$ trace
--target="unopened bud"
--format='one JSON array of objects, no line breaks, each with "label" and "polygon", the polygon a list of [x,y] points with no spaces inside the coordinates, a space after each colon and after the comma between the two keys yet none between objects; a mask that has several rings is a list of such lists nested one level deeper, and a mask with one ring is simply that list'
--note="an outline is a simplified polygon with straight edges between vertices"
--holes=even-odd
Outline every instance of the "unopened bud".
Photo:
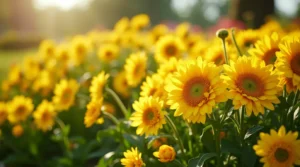
[{"label": "unopened bud", "polygon": [[229,34],[227,30],[225,29],[220,29],[216,32],[216,36],[224,40],[225,39],[227,38]]}]

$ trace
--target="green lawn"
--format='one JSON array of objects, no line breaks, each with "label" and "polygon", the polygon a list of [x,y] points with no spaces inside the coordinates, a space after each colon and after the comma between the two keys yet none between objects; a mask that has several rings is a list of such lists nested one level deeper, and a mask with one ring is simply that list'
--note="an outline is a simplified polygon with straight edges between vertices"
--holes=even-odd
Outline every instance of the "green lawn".
[{"label": "green lawn", "polygon": [[22,60],[24,56],[29,55],[34,53],[36,51],[33,49],[29,49],[31,50],[11,51],[6,51],[0,50],[0,82],[7,77],[7,73],[10,65],[14,63],[21,63]]}]

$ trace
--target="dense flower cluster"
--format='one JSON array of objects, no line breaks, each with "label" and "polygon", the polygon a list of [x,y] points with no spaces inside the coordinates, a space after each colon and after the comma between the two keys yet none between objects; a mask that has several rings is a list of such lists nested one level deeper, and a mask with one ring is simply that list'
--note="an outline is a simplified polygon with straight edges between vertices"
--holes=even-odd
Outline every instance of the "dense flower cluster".
[{"label": "dense flower cluster", "polygon": [[[217,157],[213,165],[244,163],[243,152],[251,145],[264,166],[289,167],[300,164],[300,144],[297,132],[286,132],[285,128],[292,131],[299,130],[300,48],[300,31],[296,29],[282,29],[276,21],[269,21],[259,29],[235,30],[237,31],[223,30],[227,36],[207,37],[205,33],[194,31],[190,23],[180,23],[174,30],[163,23],[150,28],[150,18],[144,13],[130,19],[126,17],[119,20],[111,31],[94,30],[85,35],[78,35],[64,41],[45,40],[41,43],[37,53],[25,57],[21,64],[11,66],[6,79],[2,83],[0,109],[0,128],[4,127],[10,129],[13,136],[20,138],[38,130],[58,136],[57,127],[62,129],[59,135],[63,135],[62,140],[66,150],[70,151],[72,142],[68,140],[68,131],[62,121],[67,118],[72,119],[79,115],[82,122],[76,122],[89,130],[98,129],[100,138],[112,135],[121,146],[117,150],[125,154],[121,160],[120,154],[114,153],[115,159],[124,166],[143,166],[148,163],[175,163],[185,165],[189,163],[187,158],[193,158],[208,152]],[[224,147],[225,143],[233,143],[238,151],[227,154],[220,151]],[[265,131],[271,130],[270,134],[260,133],[260,140],[248,137],[263,129]],[[207,145],[205,135],[210,135],[209,141],[216,143]],[[153,155],[149,153],[153,148],[158,149]],[[136,146],[129,141],[136,139]],[[143,144],[137,145],[139,140],[143,140]],[[147,141],[148,147],[143,147]],[[149,155],[142,156],[142,152]],[[129,144],[135,147],[130,149]]]}]

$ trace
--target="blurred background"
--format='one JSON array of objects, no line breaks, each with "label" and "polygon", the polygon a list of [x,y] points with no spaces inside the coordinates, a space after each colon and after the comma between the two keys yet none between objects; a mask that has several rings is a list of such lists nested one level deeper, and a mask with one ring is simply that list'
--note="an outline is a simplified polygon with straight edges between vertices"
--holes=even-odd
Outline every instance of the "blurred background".
[{"label": "blurred background", "polygon": [[300,16],[300,0],[0,0],[0,81],[10,64],[18,62],[23,56],[34,52],[41,40],[49,38],[58,40],[78,34],[83,34],[96,29],[100,30],[111,29],[118,20],[125,16],[130,18],[135,15],[143,13],[148,14],[151,20],[151,24],[154,25],[161,23],[167,24],[170,28],[174,27],[181,22],[190,22],[195,30],[204,32],[204,34],[214,34],[216,30],[220,28],[239,27],[257,28],[264,23],[266,19],[275,18],[284,26],[288,23],[293,23],[300,24],[298,17]]}]

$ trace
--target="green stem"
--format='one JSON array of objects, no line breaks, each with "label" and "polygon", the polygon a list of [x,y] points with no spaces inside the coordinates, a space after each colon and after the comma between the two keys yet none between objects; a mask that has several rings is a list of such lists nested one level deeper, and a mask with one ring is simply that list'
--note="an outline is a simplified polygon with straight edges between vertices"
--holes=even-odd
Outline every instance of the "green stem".
[{"label": "green stem", "polygon": [[[240,116],[241,114],[240,121],[240,142],[242,150],[244,146],[244,119],[245,115],[244,117],[246,111],[244,110],[246,110],[245,106],[242,106],[241,112]],[[240,160],[241,164],[241,167],[243,167],[242,158],[243,160],[242,154],[241,157],[241,162]]]},{"label": "green stem", "polygon": [[118,119],[113,115],[105,111],[102,111],[103,115],[104,115],[111,119],[112,121],[115,125],[119,125],[120,123]]},{"label": "green stem", "polygon": [[237,50],[240,56],[242,56],[243,55],[236,41],[234,33],[235,31],[233,28],[231,33],[232,39]]},{"label": "green stem", "polygon": [[223,37],[222,40],[223,50],[225,58],[225,62],[228,66],[229,65],[228,54],[227,56],[226,45],[225,40]]},{"label": "green stem", "polygon": [[67,150],[67,154],[70,154],[71,148],[70,149],[70,144],[67,134],[65,134],[65,129],[66,127],[64,123],[60,118],[56,117],[55,120],[56,122],[59,126],[61,130],[61,132],[63,136],[63,140],[65,149]]},{"label": "green stem", "polygon": [[[292,112],[291,110],[290,116],[290,120],[291,128],[294,129],[294,115],[295,109],[293,109],[294,107],[292,107]],[[297,103],[299,96],[300,92],[298,88],[295,95],[295,96],[293,100],[293,106],[295,106]]]},{"label": "green stem", "polygon": [[300,92],[298,88],[295,95],[295,96],[293,100],[293,106],[296,105],[299,97]]},{"label": "green stem", "polygon": [[126,108],[121,100],[117,94],[111,89],[107,87],[105,89],[114,99],[120,108],[125,118],[128,118],[129,115]]},{"label": "green stem", "polygon": [[165,115],[167,123],[169,124],[173,131],[175,135],[175,138],[179,145],[182,153],[184,157],[186,157],[183,143],[181,139],[178,131],[175,125],[171,119],[168,115]]},{"label": "green stem", "polygon": [[220,142],[220,130],[218,125],[213,128],[215,136],[215,144],[217,156],[217,167],[221,167],[221,157]]}]

